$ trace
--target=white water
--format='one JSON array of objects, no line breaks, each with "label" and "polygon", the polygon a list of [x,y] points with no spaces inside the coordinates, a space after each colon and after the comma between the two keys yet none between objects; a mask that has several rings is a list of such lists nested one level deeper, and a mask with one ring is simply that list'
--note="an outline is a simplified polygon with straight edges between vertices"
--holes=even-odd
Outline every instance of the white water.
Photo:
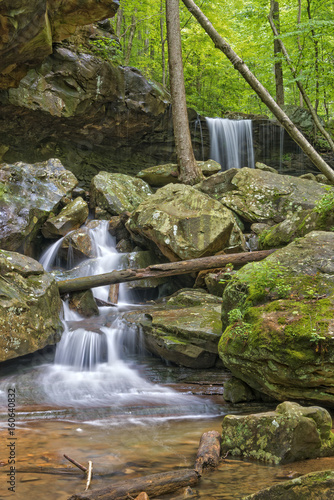
[{"label": "white water", "polygon": [[210,158],[220,163],[223,171],[231,168],[254,167],[254,157],[252,131],[252,120],[233,120],[218,118],[211,118],[207,117],[206,120],[210,136]]},{"label": "white water", "polygon": [[[130,358],[141,350],[138,344],[138,332],[125,326],[119,318],[115,317],[115,308],[100,307],[100,316],[94,320],[85,320],[64,303],[64,322],[65,330],[57,347],[54,364],[45,366],[38,382],[47,396],[45,401],[63,407],[87,408],[108,407],[112,413],[133,413],[125,408],[137,408],[149,407],[154,415],[157,410],[160,416],[171,415],[203,415],[206,411],[206,405],[193,396],[180,395],[171,389],[143,380]],[[117,268],[121,256],[115,251],[115,242],[108,232],[108,221],[101,221],[98,227],[90,230],[90,235],[97,257],[76,268],[76,276],[104,273]],[[56,260],[56,254],[62,242],[56,242],[41,259],[49,269]],[[94,295],[104,300],[108,299],[108,286],[95,289]],[[86,327],[88,322],[93,328]]]}]

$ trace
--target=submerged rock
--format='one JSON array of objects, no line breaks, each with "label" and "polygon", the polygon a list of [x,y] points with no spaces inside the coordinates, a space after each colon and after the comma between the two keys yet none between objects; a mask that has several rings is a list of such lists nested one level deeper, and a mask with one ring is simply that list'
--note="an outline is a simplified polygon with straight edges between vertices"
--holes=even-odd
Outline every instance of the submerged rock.
[{"label": "submerged rock", "polygon": [[13,251],[18,250],[29,251],[29,246],[38,233],[51,212],[55,213],[58,209],[62,199],[70,194],[78,182],[74,175],[63,167],[59,160],[55,159],[50,160],[32,165],[20,162],[12,165],[3,163],[0,167],[0,246],[4,249]]},{"label": "submerged rock", "polygon": [[56,283],[53,277],[44,271],[43,267],[35,260],[17,253],[0,250],[0,362],[13,358],[31,353],[59,341],[62,330],[62,324],[59,317],[61,309],[61,301]]},{"label": "submerged rock", "polygon": [[222,454],[228,452],[233,456],[239,456],[265,462],[269,464],[281,464],[318,457],[334,455],[334,435],[331,430],[332,426],[332,420],[330,414],[324,409],[320,407],[303,407],[296,403],[284,402],[277,406],[275,411],[244,416],[234,415],[225,416],[222,425]]},{"label": "submerged rock", "polygon": [[97,207],[107,212],[107,214],[115,216],[127,211],[131,212],[153,192],[148,184],[142,180],[134,178],[128,175],[104,172],[101,172],[92,179],[91,186],[91,208],[96,209]]},{"label": "submerged rock", "polygon": [[154,242],[159,249],[169,260],[174,261],[212,255],[221,250],[228,248],[239,248],[244,246],[244,238],[237,224],[233,213],[217,201],[189,186],[169,184],[160,189],[137,207],[126,225],[134,240],[141,245],[147,245],[149,241]]},{"label": "submerged rock", "polygon": [[274,485],[268,488],[263,489],[256,493],[245,497],[241,500],[328,500],[334,497],[334,470],[324,470],[310,473],[291,480],[282,482]]}]

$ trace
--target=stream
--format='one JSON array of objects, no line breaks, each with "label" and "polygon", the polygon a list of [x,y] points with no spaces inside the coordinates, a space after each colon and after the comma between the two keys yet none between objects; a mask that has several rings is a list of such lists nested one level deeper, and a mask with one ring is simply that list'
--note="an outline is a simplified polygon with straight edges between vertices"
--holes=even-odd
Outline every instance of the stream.
[{"label": "stream", "polygon": [[[125,288],[121,288],[119,307],[100,307],[100,317],[84,319],[64,303],[64,332],[58,345],[3,365],[0,377],[0,434],[2,443],[0,459],[0,499],[31,500],[66,500],[71,494],[85,490],[85,481],[82,473],[64,458],[65,453],[87,467],[89,459],[93,462],[94,472],[92,488],[97,489],[122,479],[192,467],[202,433],[209,430],[220,430],[223,416],[229,413],[245,414],[269,410],[274,406],[255,403],[230,406],[223,399],[223,383],[231,376],[222,369],[199,371],[169,365],[158,359],[148,355],[138,342],[137,332],[128,327],[122,320],[122,311],[141,306],[131,302]],[[334,458],[327,458],[273,467],[232,459],[227,456],[215,471],[205,474],[197,486],[190,491],[165,495],[166,500],[186,498],[231,500],[240,498],[284,479],[293,471],[304,473],[316,470],[334,468]],[[73,276],[105,272],[116,268],[120,262],[120,255],[114,249],[115,243],[107,231],[107,222],[102,222],[91,234],[97,257],[73,270]],[[15,390],[15,492],[8,490],[9,452],[8,443],[12,443],[7,422],[7,389]],[[57,261],[58,242],[41,258],[45,269],[50,270]],[[107,301],[108,287],[94,289],[94,296]]]}]

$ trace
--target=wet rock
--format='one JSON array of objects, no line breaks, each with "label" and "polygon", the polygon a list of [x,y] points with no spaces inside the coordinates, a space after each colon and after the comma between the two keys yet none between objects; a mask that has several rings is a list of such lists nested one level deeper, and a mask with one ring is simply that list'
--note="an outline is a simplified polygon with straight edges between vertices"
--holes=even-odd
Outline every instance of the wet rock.
[{"label": "wet rock", "polygon": [[86,258],[94,258],[98,256],[96,245],[94,243],[90,233],[91,230],[99,227],[104,222],[97,220],[91,220],[84,226],[78,229],[73,231],[64,237],[61,247],[61,252],[64,257],[68,260],[68,255],[69,251],[71,254],[69,258],[74,261],[70,264],[75,264],[81,261]]},{"label": "wet rock", "polygon": [[255,167],[255,168],[263,171],[267,171],[278,174],[278,171],[276,169],[265,164],[260,162],[256,162]]},{"label": "wet rock", "polygon": [[333,389],[334,383],[333,373],[334,359],[334,262],[333,258],[334,236],[333,232],[311,232],[306,236],[279,250],[260,263],[255,263],[243,267],[225,289],[223,296],[222,314],[223,332],[219,345],[219,353],[224,364],[234,376],[242,380],[255,389],[281,401],[287,399],[301,400],[320,403],[334,407]]},{"label": "wet rock", "polygon": [[217,201],[189,186],[170,184],[161,188],[136,208],[126,225],[134,240],[140,245],[146,246],[149,242],[153,242],[163,254],[171,261],[176,261],[182,259],[190,259],[214,254],[223,249],[240,247],[244,246],[244,238],[231,211],[227,209]]},{"label": "wet rock", "polygon": [[91,188],[91,197],[90,202],[93,209],[97,207],[107,211],[111,215],[119,215],[126,211],[132,212],[137,206],[151,195],[152,191],[148,184],[142,180],[138,179],[122,174],[114,174],[106,172],[101,172],[92,179]]},{"label": "wet rock", "polygon": [[42,228],[42,233],[45,238],[57,238],[65,235],[69,232],[78,228],[86,221],[89,213],[89,209],[87,204],[81,197],[77,197],[60,211],[60,212],[57,216],[49,217]]},{"label": "wet rock", "polygon": [[229,402],[236,403],[252,401],[256,398],[254,393],[248,385],[242,381],[234,377],[233,377],[224,384],[224,400]]},{"label": "wet rock", "polygon": [[124,239],[128,239],[130,235],[125,225],[129,218],[130,218],[131,214],[130,212],[124,212],[120,215],[111,217],[109,221],[109,229],[108,229],[111,235],[115,237],[117,242]]},{"label": "wet rock", "polygon": [[[157,264],[162,262],[162,260],[158,258],[154,252],[150,251],[140,251],[138,252],[132,252],[127,255],[126,263],[126,267],[132,269],[142,269],[147,267],[151,265]],[[130,289],[144,289],[155,288],[163,284],[168,282],[170,278],[166,277],[167,278],[149,278],[142,280],[133,281],[127,282],[127,287]]]},{"label": "wet rock", "polygon": [[21,1],[3,0],[1,3],[0,18],[2,29],[2,38],[0,48],[0,88],[16,87],[29,68],[36,66],[48,55],[52,52],[52,44],[66,38],[75,31],[76,26],[88,24],[101,19],[114,16],[119,5],[119,1],[100,0],[100,2],[69,0],[65,3],[58,0],[25,0]]},{"label": "wet rock", "polygon": [[35,260],[17,253],[0,250],[0,361],[3,361],[28,354],[59,341],[62,330],[62,324],[59,318],[61,303],[57,285],[52,276],[44,271],[43,267]]},{"label": "wet rock", "polygon": [[[142,179],[150,185],[155,187],[159,187],[164,186],[170,183],[180,183],[178,176],[178,164],[164,164],[166,165],[161,165],[150,167],[141,171],[137,175],[137,177]],[[201,168],[203,174],[207,177],[217,173],[221,171],[221,165],[213,160],[209,160],[205,161],[197,161],[198,164]]]},{"label": "wet rock", "polygon": [[239,170],[236,168],[232,168],[230,169],[216,174],[204,180],[195,187],[200,190],[200,191],[213,197],[217,198],[230,191],[235,190],[235,186],[232,182],[233,178]]},{"label": "wet rock", "polygon": [[29,247],[51,212],[56,213],[63,198],[69,195],[78,182],[74,175],[63,167],[59,160],[55,159],[31,165],[20,162],[12,165],[3,163],[0,167],[0,189],[1,199],[0,222],[0,244],[3,249],[29,251]]},{"label": "wet rock", "polygon": [[217,345],[221,334],[220,311],[221,300],[204,292],[187,290],[179,293],[167,301],[163,308],[158,305],[142,310],[125,313],[124,318],[127,322],[138,325],[143,333],[145,346],[150,352],[176,364],[196,369],[213,367],[217,360]]},{"label": "wet rock", "polygon": [[334,470],[324,470],[310,473],[291,480],[282,482],[261,490],[254,494],[244,497],[243,500],[323,500],[327,500],[334,497]]},{"label": "wet rock", "polygon": [[86,290],[86,291],[74,293],[70,296],[69,305],[70,309],[78,312],[81,316],[85,317],[98,316],[99,314],[99,310],[93,295],[92,290]]},{"label": "wet rock", "polygon": [[229,415],[225,416],[222,425],[222,453],[229,451],[230,455],[254,459],[271,464],[281,464],[318,457],[334,455],[334,435],[331,431],[332,421],[330,414],[324,409],[320,407],[303,407],[296,403],[284,402],[277,406],[275,411],[244,416]]},{"label": "wet rock", "polygon": [[326,186],[307,180],[285,175],[279,175],[271,172],[263,171],[257,169],[241,168],[232,178],[231,183],[235,186],[234,190],[228,190],[228,192],[219,196],[219,200],[226,206],[237,213],[241,218],[251,222],[265,222],[269,220],[280,222],[286,218],[289,213],[314,208],[315,204],[323,195],[327,193]]}]

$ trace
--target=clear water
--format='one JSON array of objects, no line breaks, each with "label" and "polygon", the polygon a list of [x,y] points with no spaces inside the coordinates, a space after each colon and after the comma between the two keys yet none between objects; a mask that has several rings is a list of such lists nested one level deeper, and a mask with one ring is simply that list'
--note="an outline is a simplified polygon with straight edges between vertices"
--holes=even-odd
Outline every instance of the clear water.
[{"label": "clear water", "polygon": [[211,118],[207,117],[206,120],[210,137],[210,158],[218,162],[224,171],[232,168],[254,167],[254,154],[253,147],[252,124],[252,120],[233,120],[218,118]]}]

